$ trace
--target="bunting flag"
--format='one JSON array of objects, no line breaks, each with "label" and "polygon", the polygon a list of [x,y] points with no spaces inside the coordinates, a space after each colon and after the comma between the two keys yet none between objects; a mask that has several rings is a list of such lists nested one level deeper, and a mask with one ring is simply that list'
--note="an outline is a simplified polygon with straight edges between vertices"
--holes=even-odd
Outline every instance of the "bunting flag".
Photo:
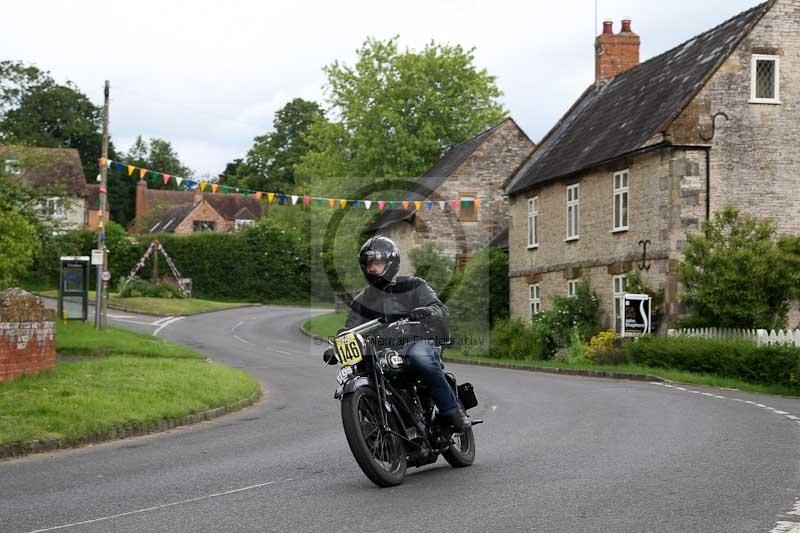
[{"label": "bunting flag", "polygon": [[266,194],[267,202],[272,203],[277,196],[280,205],[287,205],[296,206],[301,198],[303,206],[310,207],[313,201],[315,206],[323,207],[326,201],[329,207],[333,207],[338,203],[341,209],[350,206],[357,208],[363,207],[368,211],[376,202],[380,212],[387,208],[396,209],[401,205],[404,210],[408,210],[412,204],[417,211],[421,210],[424,203],[430,211],[436,203],[443,212],[449,204],[452,210],[457,211],[460,204],[466,204],[473,203],[475,208],[480,208],[481,200],[477,198],[466,200],[462,199],[442,200],[385,200],[343,199],[319,197],[271,192],[256,191],[249,189],[219,184],[207,178],[186,178],[135,166],[105,158],[100,158],[99,163],[110,169],[114,169],[122,172],[127,170],[128,176],[132,176],[134,171],[138,170],[139,179],[149,178],[153,180],[161,177],[164,184],[168,184],[171,179],[180,187],[184,184],[187,189],[199,188],[204,194],[210,183],[211,194],[216,194],[221,186],[223,194],[229,194],[233,191],[246,197],[252,194],[260,201]]}]

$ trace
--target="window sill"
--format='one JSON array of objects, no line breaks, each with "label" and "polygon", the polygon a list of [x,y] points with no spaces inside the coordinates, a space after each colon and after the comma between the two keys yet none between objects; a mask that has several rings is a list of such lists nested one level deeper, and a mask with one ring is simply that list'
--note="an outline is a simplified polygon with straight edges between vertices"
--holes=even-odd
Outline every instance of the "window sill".
[{"label": "window sill", "polygon": [[528,247],[527,245],[527,250],[531,251],[536,250],[537,250],[539,246],[537,245],[529,245]]},{"label": "window sill", "polygon": [[576,236],[572,237],[569,237],[564,240],[564,242],[571,242],[578,241],[580,238],[580,236]]},{"label": "window sill", "polygon": [[626,227],[622,228],[612,229],[610,233],[615,234],[628,232],[629,231],[629,227]]},{"label": "window sill", "polygon": [[782,101],[780,100],[768,99],[763,99],[751,98],[749,101],[750,104],[758,104],[777,105],[781,105]]}]

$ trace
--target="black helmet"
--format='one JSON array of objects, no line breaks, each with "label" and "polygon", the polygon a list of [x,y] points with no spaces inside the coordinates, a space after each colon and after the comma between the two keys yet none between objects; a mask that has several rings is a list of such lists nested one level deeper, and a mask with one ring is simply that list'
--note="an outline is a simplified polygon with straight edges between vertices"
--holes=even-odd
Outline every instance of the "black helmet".
[{"label": "black helmet", "polygon": [[[399,247],[390,239],[386,237],[378,235],[367,240],[362,246],[359,253],[359,262],[362,273],[369,284],[379,289],[383,290],[394,281],[399,271],[400,263]],[[370,274],[367,270],[368,262],[380,260],[386,261],[386,267],[384,271],[381,275]]]}]

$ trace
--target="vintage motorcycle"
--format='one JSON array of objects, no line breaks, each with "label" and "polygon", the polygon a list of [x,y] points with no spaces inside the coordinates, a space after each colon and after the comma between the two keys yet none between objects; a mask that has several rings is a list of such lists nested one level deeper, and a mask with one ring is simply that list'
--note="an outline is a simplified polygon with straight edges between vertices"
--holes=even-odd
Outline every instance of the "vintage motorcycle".
[{"label": "vintage motorcycle", "polygon": [[[418,467],[436,462],[440,454],[454,467],[466,467],[473,463],[475,456],[475,440],[471,426],[462,433],[455,433],[452,427],[439,419],[428,389],[415,372],[411,371],[403,357],[393,348],[382,348],[374,337],[368,342],[365,336],[383,327],[394,336],[409,338],[424,327],[421,323],[403,319],[388,324],[376,319],[341,333],[336,337],[333,349],[327,350],[324,359],[328,364],[342,364],[337,377],[338,385],[334,397],[341,400],[341,412],[345,435],[352,453],[365,475],[379,487],[388,487],[402,483],[408,466]],[[466,411],[478,405],[472,385],[467,383],[456,386],[455,375],[446,372],[446,378]],[[481,424],[481,420],[472,419],[472,425]]]}]

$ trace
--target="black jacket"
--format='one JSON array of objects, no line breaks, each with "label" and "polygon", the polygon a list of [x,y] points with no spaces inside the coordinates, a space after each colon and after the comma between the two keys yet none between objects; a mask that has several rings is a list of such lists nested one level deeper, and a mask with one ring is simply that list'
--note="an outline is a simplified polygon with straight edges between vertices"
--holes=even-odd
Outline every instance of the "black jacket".
[{"label": "black jacket", "polygon": [[[408,317],[408,313],[413,309],[420,307],[428,307],[432,314],[422,321],[430,330],[426,332],[417,332],[413,335],[435,340],[438,345],[445,344],[449,336],[449,313],[446,305],[439,300],[435,292],[424,279],[411,276],[400,276],[384,290],[380,290],[370,285],[356,295],[351,304],[351,308],[344,329],[350,329],[376,318],[382,318],[387,322],[391,322]],[[378,337],[386,336],[386,332],[378,332]],[[405,338],[402,342],[408,342],[412,338]]]}]

